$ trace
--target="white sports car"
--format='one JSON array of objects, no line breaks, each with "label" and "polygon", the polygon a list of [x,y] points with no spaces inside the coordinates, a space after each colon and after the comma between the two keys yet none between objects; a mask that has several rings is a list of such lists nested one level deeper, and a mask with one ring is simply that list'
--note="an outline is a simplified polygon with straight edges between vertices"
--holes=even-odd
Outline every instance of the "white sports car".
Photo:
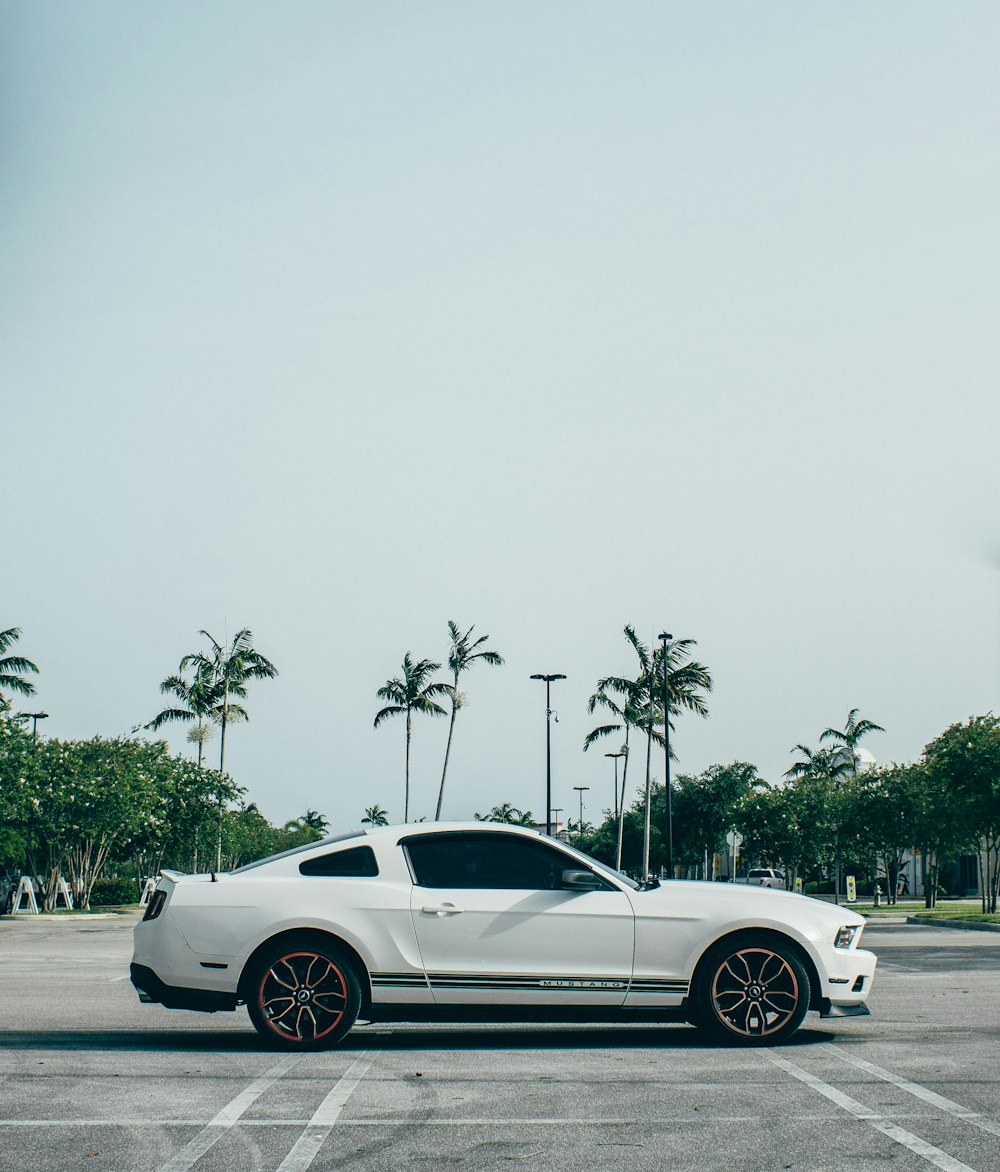
[{"label": "white sports car", "polygon": [[643,886],[568,846],[525,828],[479,823],[438,823],[380,828],[310,844],[221,875],[163,873],[136,932],[131,979],[142,1001],[201,1011],[232,1010],[244,1002],[259,1034],[284,1048],[308,1050],[332,1046],[345,1036],[358,1018],[370,1021],[688,1021],[721,1040],[768,1045],[792,1035],[810,1008],[825,1016],[864,1015],[877,958],[857,947],[865,920],[855,912],[792,893],[686,880]]}]

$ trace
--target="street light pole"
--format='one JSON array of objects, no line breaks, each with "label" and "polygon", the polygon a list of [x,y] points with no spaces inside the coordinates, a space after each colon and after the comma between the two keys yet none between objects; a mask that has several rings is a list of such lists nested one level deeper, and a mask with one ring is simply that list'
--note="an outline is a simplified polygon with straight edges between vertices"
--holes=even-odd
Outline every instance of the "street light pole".
[{"label": "street light pole", "polygon": [[614,768],[615,772],[614,787],[614,816],[616,824],[619,816],[618,779],[618,759],[626,755],[622,750],[616,753],[606,753],[605,756],[614,759]]},{"label": "street light pole", "polygon": [[550,694],[550,686],[553,681],[562,680],[567,678],[563,673],[545,674],[537,673],[530,676],[531,679],[542,680],[546,685],[546,835],[551,836],[552,821],[551,816],[552,809],[551,796],[551,718],[552,714]]},{"label": "street light pole", "polygon": [[32,719],[33,723],[33,740],[37,741],[37,725],[39,720],[48,718],[49,714],[45,712],[39,712],[35,713],[22,713],[21,715]]},{"label": "street light pole", "polygon": [[580,795],[579,801],[580,805],[579,807],[580,811],[579,814],[578,833],[583,833],[583,794],[585,791],[589,791],[590,786],[573,786],[574,790],[578,791]]},{"label": "street light pole", "polygon": [[663,649],[663,677],[664,737],[665,765],[665,816],[666,878],[673,879],[672,805],[671,798],[670,753],[669,735],[670,731],[669,714],[668,645],[672,638],[671,633],[661,632],[659,636]]}]

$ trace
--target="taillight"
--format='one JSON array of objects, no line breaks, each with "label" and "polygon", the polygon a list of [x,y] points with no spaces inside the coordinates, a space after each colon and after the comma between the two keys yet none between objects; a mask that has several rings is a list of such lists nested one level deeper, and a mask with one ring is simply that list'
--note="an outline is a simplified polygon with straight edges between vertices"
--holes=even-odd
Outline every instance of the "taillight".
[{"label": "taillight", "polygon": [[155,890],[146,908],[143,918],[144,921],[152,920],[158,917],[164,906],[166,899],[166,892],[163,890]]}]

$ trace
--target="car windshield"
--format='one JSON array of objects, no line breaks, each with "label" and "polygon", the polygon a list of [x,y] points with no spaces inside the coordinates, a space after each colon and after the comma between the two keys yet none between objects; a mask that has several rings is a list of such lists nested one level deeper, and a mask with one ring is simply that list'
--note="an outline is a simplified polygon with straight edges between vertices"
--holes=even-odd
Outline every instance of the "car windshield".
[{"label": "car windshield", "polygon": [[365,832],[361,831],[316,840],[264,858],[251,862],[233,870],[231,874],[241,874],[264,865],[269,864],[281,859],[297,855],[303,852],[364,836]]}]

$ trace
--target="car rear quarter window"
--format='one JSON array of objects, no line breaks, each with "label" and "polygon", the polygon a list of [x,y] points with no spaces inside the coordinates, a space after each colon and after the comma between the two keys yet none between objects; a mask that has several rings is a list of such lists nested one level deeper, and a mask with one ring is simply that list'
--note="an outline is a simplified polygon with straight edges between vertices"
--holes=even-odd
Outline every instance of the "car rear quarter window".
[{"label": "car rear quarter window", "polygon": [[373,849],[367,845],[329,853],[311,858],[300,863],[299,868],[300,874],[307,876],[330,877],[376,877],[380,873]]},{"label": "car rear quarter window", "polygon": [[562,870],[573,867],[574,860],[547,846],[517,836],[498,833],[436,835],[406,839],[404,844],[417,885],[432,888],[463,888],[531,890],[555,890],[560,889]]}]

